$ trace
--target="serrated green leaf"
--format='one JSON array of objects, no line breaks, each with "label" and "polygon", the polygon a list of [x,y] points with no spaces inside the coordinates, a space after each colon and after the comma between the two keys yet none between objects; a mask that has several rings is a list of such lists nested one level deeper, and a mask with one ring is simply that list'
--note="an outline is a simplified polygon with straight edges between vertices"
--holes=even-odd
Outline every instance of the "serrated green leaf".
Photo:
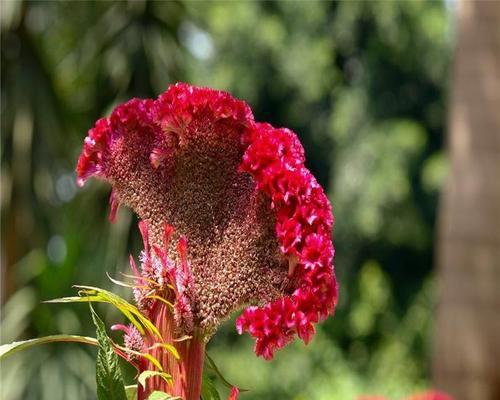
[{"label": "serrated green leaf", "polygon": [[160,391],[153,391],[148,398],[148,400],[183,400],[179,397],[173,397],[170,395],[164,392]]},{"label": "serrated green leaf", "polygon": [[93,321],[96,327],[96,334],[99,345],[96,364],[96,372],[97,396],[99,400],[127,400],[127,396],[125,390],[125,386],[119,364],[118,356],[115,354],[112,343],[106,333],[105,327],[102,321],[89,303]]},{"label": "serrated green leaf", "polygon": [[63,342],[73,342],[89,344],[96,346],[98,346],[98,341],[94,338],[75,335],[66,335],[63,334],[59,335],[54,335],[22,341],[19,341],[8,344],[0,345],[0,359],[16,353],[16,352],[30,348],[35,346],[44,344],[48,343]]},{"label": "serrated green leaf", "polygon": [[220,396],[212,380],[208,375],[204,374],[203,375],[202,383],[201,396],[202,400],[220,400]]},{"label": "serrated green leaf", "polygon": [[127,398],[127,400],[137,400],[137,385],[127,385],[126,387],[125,385],[125,390]]}]

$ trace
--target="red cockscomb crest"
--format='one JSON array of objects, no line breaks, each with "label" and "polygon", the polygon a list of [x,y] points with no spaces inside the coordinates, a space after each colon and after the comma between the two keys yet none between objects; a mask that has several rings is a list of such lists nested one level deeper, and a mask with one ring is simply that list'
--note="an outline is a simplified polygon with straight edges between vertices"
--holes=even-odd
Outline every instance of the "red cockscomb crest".
[{"label": "red cockscomb crest", "polygon": [[114,110],[109,118],[102,118],[97,121],[94,128],[90,129],[88,135],[85,139],[82,153],[80,157],[76,168],[78,185],[81,187],[90,176],[94,176],[103,178],[107,178],[107,163],[112,154],[116,140],[120,137],[124,135],[127,130],[134,129],[151,129],[152,123],[149,116],[149,111],[152,106],[152,100],[133,99],[119,106]]},{"label": "red cockscomb crest", "polygon": [[76,168],[78,185],[82,186],[89,177],[93,175],[99,177],[104,177],[103,162],[103,158],[105,157],[110,145],[110,128],[109,120],[106,118],[102,118],[97,121],[94,128],[90,129],[87,136],[84,141],[84,146]]},{"label": "red cockscomb crest", "polygon": [[[269,360],[276,349],[283,347],[295,333],[307,344],[314,333],[313,324],[333,312],[337,298],[337,286],[332,266],[334,251],[331,239],[332,218],[329,203],[322,189],[304,165],[303,151],[296,137],[288,130],[273,129],[269,124],[256,124],[247,151],[243,157],[242,170],[250,173],[257,180],[257,184],[270,198],[277,217],[276,233],[283,252],[288,255],[293,266],[290,271],[297,280],[297,287],[289,298],[277,300],[261,308],[250,307],[237,320],[238,333],[247,331],[258,340],[255,349],[257,354]],[[269,155],[270,147],[276,152],[274,160]]]},{"label": "red cockscomb crest", "polygon": [[[176,289],[177,324],[180,330],[188,331],[196,327],[209,336],[218,324],[238,308],[251,304],[237,320],[238,333],[247,331],[256,338],[256,353],[268,359],[296,335],[307,343],[314,333],[314,324],[333,313],[337,299],[337,287],[333,267],[334,250],[331,239],[333,220],[330,204],[322,188],[304,165],[304,150],[296,135],[287,128],[277,129],[268,124],[254,122],[252,112],[245,102],[235,99],[227,93],[180,83],[172,86],[156,100],[132,100],[116,108],[109,118],[99,120],[86,139],[77,169],[79,185],[93,175],[112,183],[110,219],[114,219],[119,203],[123,203],[131,207],[144,222],[140,225],[146,247],[141,259],[142,273],[159,279],[157,269],[169,272],[161,279],[169,279]],[[170,238],[174,235],[179,246],[172,245]]]},{"label": "red cockscomb crest", "polygon": [[159,96],[153,107],[155,118],[164,132],[175,132],[179,133],[181,139],[186,137],[186,132],[185,128],[192,122],[199,118],[201,114],[206,113],[213,121],[220,120],[232,120],[245,125],[250,124],[253,120],[253,116],[249,107],[245,102],[235,99],[226,92],[203,88],[196,87],[183,83],[179,83],[172,86],[164,93]]}]

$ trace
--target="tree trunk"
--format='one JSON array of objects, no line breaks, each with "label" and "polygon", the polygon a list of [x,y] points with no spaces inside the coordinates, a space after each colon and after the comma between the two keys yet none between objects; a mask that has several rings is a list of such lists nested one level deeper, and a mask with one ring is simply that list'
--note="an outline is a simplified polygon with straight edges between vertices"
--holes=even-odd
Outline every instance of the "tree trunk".
[{"label": "tree trunk", "polygon": [[500,400],[500,1],[463,1],[458,4],[458,42],[455,55],[450,109],[449,140],[451,167],[440,210],[438,260],[439,268],[438,276],[439,292],[433,372],[436,387],[449,392],[458,400]]}]

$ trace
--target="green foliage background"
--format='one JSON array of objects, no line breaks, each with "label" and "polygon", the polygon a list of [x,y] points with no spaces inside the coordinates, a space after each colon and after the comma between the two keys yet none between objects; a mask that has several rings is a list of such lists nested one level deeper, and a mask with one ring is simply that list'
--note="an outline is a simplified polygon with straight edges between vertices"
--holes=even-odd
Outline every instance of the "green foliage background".
[{"label": "green foliage background", "polygon": [[[92,325],[86,305],[42,305],[39,301],[72,294],[72,283],[109,287],[104,271],[114,275],[127,268],[128,253],[138,254],[139,244],[135,220],[128,210],[121,210],[116,225],[107,223],[108,187],[94,182],[77,191],[73,172],[84,136],[94,121],[118,103],[133,97],[154,97],[178,80],[227,90],[249,102],[257,119],[296,130],[306,149],[308,166],[328,190],[336,218],[334,234],[337,273],[342,287],[336,316],[319,327],[317,335],[308,347],[296,342],[268,362],[255,358],[250,337],[237,337],[232,322],[225,324],[208,348],[229,380],[252,390],[241,399],[351,399],[362,393],[382,394],[395,398],[428,386],[434,297],[432,271],[437,199],[447,165],[442,151],[450,48],[452,41],[452,11],[442,2],[246,2],[156,2],[140,1],[106,2],[2,2],[1,38],[2,186],[2,342],[57,333],[92,334]],[[95,399],[94,364],[95,350],[65,343],[28,351],[2,363],[1,397],[7,399]],[[108,324],[122,319],[108,307],[99,309]],[[129,382],[133,371],[126,370]]]}]

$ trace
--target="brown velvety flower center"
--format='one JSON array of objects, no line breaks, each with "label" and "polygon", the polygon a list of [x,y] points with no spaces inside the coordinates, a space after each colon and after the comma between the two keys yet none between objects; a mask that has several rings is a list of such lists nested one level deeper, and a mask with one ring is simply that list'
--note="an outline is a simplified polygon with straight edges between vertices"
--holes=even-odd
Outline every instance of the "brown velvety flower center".
[{"label": "brown velvety flower center", "polygon": [[[114,142],[112,156],[108,163],[107,177],[111,182],[119,200],[133,209],[140,218],[148,222],[152,244],[163,247],[163,222],[174,226],[177,235],[184,235],[188,241],[188,251],[194,282],[194,302],[192,306],[196,324],[208,331],[214,328],[234,310],[249,304],[263,304],[284,295],[289,284],[287,276],[288,264],[280,252],[275,233],[275,219],[268,198],[256,189],[255,183],[249,174],[238,171],[243,151],[240,141],[241,127],[235,127],[231,121],[221,120],[214,122],[204,118],[198,118],[183,129],[182,133],[166,132],[143,127],[128,131]],[[170,153],[168,159],[155,167],[151,164],[150,155],[159,146]],[[174,259],[177,255],[173,244],[169,255]]]}]

